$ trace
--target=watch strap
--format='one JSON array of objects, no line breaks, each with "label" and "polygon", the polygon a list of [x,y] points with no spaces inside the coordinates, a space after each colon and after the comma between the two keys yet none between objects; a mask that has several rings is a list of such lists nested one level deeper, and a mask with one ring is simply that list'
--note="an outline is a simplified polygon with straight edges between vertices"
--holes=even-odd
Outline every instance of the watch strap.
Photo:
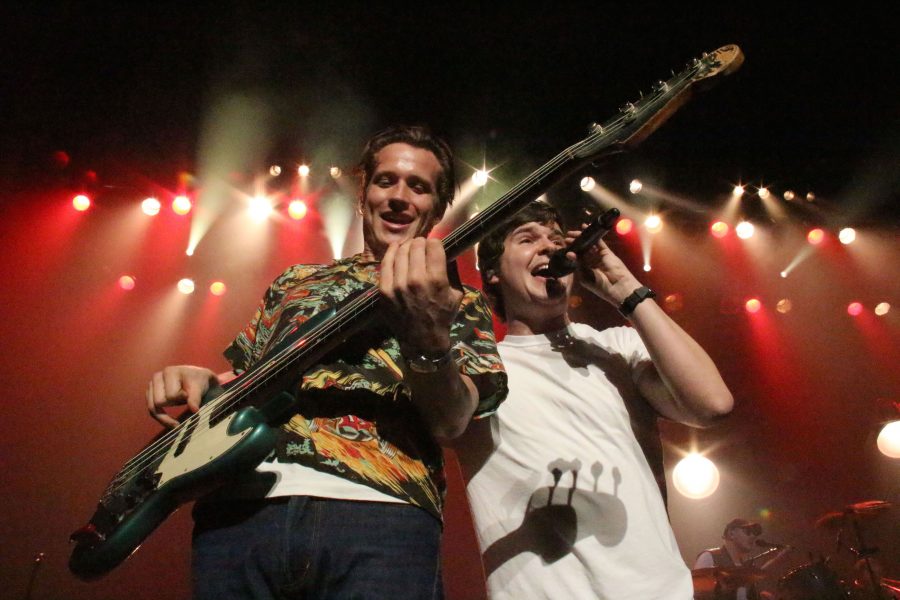
[{"label": "watch strap", "polygon": [[618,310],[625,318],[629,317],[640,303],[648,298],[655,298],[656,294],[649,287],[641,286],[633,292],[623,301]]}]

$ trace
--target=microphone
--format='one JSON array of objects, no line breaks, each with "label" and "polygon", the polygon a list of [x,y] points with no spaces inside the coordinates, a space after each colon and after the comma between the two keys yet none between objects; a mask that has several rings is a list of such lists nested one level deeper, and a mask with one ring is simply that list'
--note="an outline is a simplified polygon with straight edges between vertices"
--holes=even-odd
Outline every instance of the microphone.
[{"label": "microphone", "polygon": [[786,546],[783,544],[777,544],[761,539],[757,539],[755,542],[756,545],[760,547],[776,549],[781,549]]},{"label": "microphone", "polygon": [[611,208],[598,216],[593,218],[591,222],[571,244],[565,248],[556,251],[551,255],[548,268],[550,277],[561,277],[574,272],[577,267],[577,263],[567,258],[566,254],[573,251],[578,257],[595,245],[597,241],[611,230],[620,214],[619,209]]}]

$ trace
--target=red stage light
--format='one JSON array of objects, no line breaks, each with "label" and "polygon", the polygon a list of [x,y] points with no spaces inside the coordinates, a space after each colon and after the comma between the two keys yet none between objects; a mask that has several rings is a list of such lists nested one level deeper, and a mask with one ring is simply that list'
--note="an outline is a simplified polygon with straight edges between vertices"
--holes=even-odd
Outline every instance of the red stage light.
[{"label": "red stage light", "polygon": [[74,197],[72,201],[73,206],[76,210],[81,212],[85,211],[90,207],[91,203],[90,199],[86,195],[80,194]]},{"label": "red stage light", "polygon": [[716,221],[711,225],[710,230],[712,235],[717,238],[722,238],[726,236],[729,232],[729,228],[728,224],[722,221]]},{"label": "red stage light", "polygon": [[853,302],[848,305],[847,309],[847,313],[852,316],[859,316],[863,311],[863,305],[859,302]]},{"label": "red stage light", "polygon": [[809,231],[807,238],[808,242],[813,245],[819,245],[824,239],[825,233],[821,228],[816,228]]},{"label": "red stage light", "polygon": [[619,235],[625,235],[629,233],[633,230],[633,223],[630,219],[626,218],[622,218],[617,222],[615,227],[616,231]]},{"label": "red stage light", "polygon": [[119,278],[118,283],[121,289],[126,290],[130,290],[134,289],[136,282],[132,276],[124,275]]},{"label": "red stage light", "polygon": [[754,314],[760,311],[762,307],[762,304],[760,300],[756,298],[750,298],[745,303],[745,310],[749,313]]}]

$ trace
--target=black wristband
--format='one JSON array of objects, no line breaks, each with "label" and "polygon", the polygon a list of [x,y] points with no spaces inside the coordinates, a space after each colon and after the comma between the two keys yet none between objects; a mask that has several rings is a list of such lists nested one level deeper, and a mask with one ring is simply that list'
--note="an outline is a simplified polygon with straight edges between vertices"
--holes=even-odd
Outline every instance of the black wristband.
[{"label": "black wristband", "polygon": [[656,294],[649,288],[645,286],[641,286],[631,294],[623,301],[618,310],[626,318],[632,314],[637,305],[648,298],[655,298]]}]

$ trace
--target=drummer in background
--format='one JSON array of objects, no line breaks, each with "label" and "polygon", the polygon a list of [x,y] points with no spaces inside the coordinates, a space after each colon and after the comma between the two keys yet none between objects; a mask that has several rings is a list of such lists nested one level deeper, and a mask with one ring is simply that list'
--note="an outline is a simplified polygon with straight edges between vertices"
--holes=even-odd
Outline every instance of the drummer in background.
[{"label": "drummer in background", "polygon": [[[693,566],[694,569],[720,567],[753,566],[753,560],[762,554],[769,555],[764,548],[771,548],[766,544],[756,544],[763,530],[759,523],[740,518],[734,518],[726,525],[723,534],[723,544],[719,547],[706,550],[699,554]],[[756,585],[745,587],[729,587],[726,581],[722,581],[714,600],[770,600],[774,597],[767,592],[758,590]],[[788,553],[791,547],[785,546],[758,568],[765,570]]]}]

